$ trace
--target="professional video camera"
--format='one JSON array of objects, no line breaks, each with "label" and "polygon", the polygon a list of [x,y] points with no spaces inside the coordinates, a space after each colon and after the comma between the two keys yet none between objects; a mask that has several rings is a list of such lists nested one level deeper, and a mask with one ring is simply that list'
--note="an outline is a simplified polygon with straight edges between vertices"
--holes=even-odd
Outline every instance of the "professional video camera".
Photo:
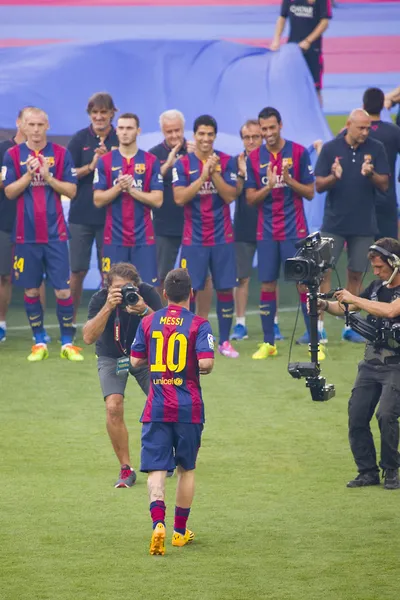
[{"label": "professional video camera", "polygon": [[139,289],[131,283],[126,283],[121,289],[122,299],[121,308],[125,308],[128,306],[135,306],[139,301]]},{"label": "professional video camera", "polygon": [[306,285],[308,289],[308,297],[310,324],[310,342],[309,347],[311,355],[311,362],[298,363],[289,363],[288,371],[291,376],[298,379],[306,377],[306,385],[310,390],[313,401],[326,401],[335,396],[335,389],[333,384],[326,384],[326,379],[320,376],[321,371],[318,359],[319,344],[318,339],[318,321],[317,300],[323,296],[317,292],[326,270],[332,267],[332,254],[333,240],[329,238],[322,238],[319,232],[315,232],[296,244],[298,250],[295,257],[285,260],[285,279]]}]

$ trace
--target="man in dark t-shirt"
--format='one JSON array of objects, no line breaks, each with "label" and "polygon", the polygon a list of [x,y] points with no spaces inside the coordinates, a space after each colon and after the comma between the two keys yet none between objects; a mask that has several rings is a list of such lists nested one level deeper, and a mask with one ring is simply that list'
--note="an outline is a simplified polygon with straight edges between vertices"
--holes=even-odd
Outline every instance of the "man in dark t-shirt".
[{"label": "man in dark t-shirt", "polygon": [[322,36],[328,27],[329,21],[332,17],[331,3],[330,0],[283,0],[281,6],[281,12],[276,24],[275,33],[270,49],[275,51],[279,49],[281,36],[285,27],[286,19],[289,19],[290,27],[288,42],[297,43],[303,52],[304,57],[308,65],[314,81],[317,92],[321,100],[320,94],[322,86],[323,63],[322,42]]},{"label": "man in dark t-shirt", "polygon": [[105,218],[105,208],[95,208],[93,201],[93,178],[99,157],[103,155],[119,145],[115,130],[112,124],[112,120],[117,110],[111,96],[105,93],[96,93],[88,101],[87,112],[91,122],[90,126],[78,131],[72,138],[68,146],[77,171],[78,185],[76,197],[71,203],[69,214],[70,245],[71,291],[74,303],[74,324],[81,299],[83,282],[89,269],[93,243],[96,242],[99,271],[102,272],[102,255],[103,233]]},{"label": "man in dark t-shirt", "polygon": [[[120,476],[114,487],[131,487],[137,478],[135,472],[131,467],[128,433],[124,420],[124,395],[128,378],[130,349],[142,317],[162,308],[161,300],[155,288],[141,281],[135,267],[129,263],[114,263],[106,276],[106,287],[93,294],[88,309],[88,320],[83,329],[83,338],[86,345],[95,343],[99,377],[106,408],[107,430],[120,465]],[[133,284],[137,289],[139,300],[135,305],[121,308],[122,299],[121,288],[126,284]],[[146,366],[131,370],[143,392],[147,395],[149,388],[149,374]]]},{"label": "man in dark t-shirt", "polygon": [[[356,109],[351,113],[347,122],[347,134],[327,142],[323,146],[315,168],[316,188],[319,193],[327,191],[322,229],[323,235],[334,239],[333,254],[334,263],[336,264],[346,242],[348,255],[348,275],[347,288],[354,296],[359,293],[363,274],[369,265],[366,257],[369,247],[374,240],[377,230],[375,207],[377,189],[384,192],[389,188],[389,166],[383,144],[369,136],[371,121],[369,115],[362,109]],[[349,328],[345,328],[342,338],[348,341],[363,342],[363,339]],[[325,278],[321,288],[323,292],[330,291],[330,272]]]}]

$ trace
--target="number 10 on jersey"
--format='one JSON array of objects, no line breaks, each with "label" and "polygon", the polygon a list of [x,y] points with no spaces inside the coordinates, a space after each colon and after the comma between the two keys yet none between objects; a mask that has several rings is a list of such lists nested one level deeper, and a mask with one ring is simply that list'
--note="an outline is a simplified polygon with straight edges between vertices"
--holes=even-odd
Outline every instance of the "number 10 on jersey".
[{"label": "number 10 on jersey", "polygon": [[[187,338],[181,333],[174,332],[166,341],[161,331],[152,331],[152,340],[155,340],[155,362],[150,367],[151,372],[165,372],[167,369],[172,372],[179,373],[185,368],[187,360]],[[178,344],[177,359],[177,363],[174,362],[175,344]],[[163,362],[164,350],[165,344],[167,344],[167,350],[166,363]]]}]

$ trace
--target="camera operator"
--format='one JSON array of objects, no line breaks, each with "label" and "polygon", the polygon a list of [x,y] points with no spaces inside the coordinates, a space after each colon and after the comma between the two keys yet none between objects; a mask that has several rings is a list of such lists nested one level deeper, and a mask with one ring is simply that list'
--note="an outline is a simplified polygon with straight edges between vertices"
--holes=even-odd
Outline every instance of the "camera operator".
[{"label": "camera operator", "polygon": [[[349,403],[349,439],[351,448],[359,473],[347,486],[351,488],[374,485],[379,485],[380,481],[375,448],[370,426],[370,422],[379,401],[379,407],[376,414],[380,430],[381,440],[381,455],[380,466],[384,473],[384,488],[389,489],[400,489],[398,470],[400,464],[398,448],[399,442],[400,390],[400,345],[394,338],[396,323],[400,323],[400,274],[398,270],[400,263],[400,243],[392,238],[382,238],[369,248],[368,256],[375,276],[379,279],[372,282],[358,297],[344,289],[336,292],[337,303],[319,299],[318,304],[319,310],[334,315],[342,315],[347,304],[349,311],[365,310],[368,314],[367,323],[372,324],[376,342],[368,341],[363,359],[358,366],[358,372]],[[384,331],[388,333],[387,338],[381,335]]]},{"label": "camera operator", "polygon": [[135,368],[130,367],[130,349],[142,317],[162,308],[161,299],[155,288],[148,284],[142,282],[136,269],[132,264],[120,262],[111,266],[106,278],[106,287],[95,293],[89,302],[88,320],[83,329],[83,339],[86,344],[96,343],[96,351],[100,383],[105,401],[107,430],[113,447],[121,466],[119,478],[115,485],[116,488],[130,487],[135,483],[136,474],[130,464],[128,432],[124,420],[124,397],[129,371],[133,375],[146,396],[149,390],[149,374],[147,366]]}]

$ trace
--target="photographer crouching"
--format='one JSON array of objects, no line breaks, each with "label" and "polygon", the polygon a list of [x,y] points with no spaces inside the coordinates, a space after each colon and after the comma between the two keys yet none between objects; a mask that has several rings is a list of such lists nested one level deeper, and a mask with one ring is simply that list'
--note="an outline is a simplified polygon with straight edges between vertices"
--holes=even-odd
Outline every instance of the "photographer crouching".
[{"label": "photographer crouching", "polygon": [[[346,311],[349,324],[367,339],[364,359],[360,362],[356,379],[349,403],[349,439],[351,448],[359,473],[347,486],[351,488],[374,485],[379,485],[380,480],[373,437],[369,426],[376,407],[380,403],[376,415],[379,425],[381,440],[381,455],[380,466],[384,473],[384,489],[400,489],[398,470],[400,464],[398,448],[399,442],[400,388],[400,328],[400,242],[391,238],[382,238],[370,247],[368,255],[374,274],[379,279],[372,282],[358,297],[345,290],[335,292],[336,302],[329,302],[323,299],[318,300],[318,309],[333,315],[342,315]],[[365,320],[349,312],[363,310],[369,314]]]},{"label": "photographer crouching", "polygon": [[147,366],[134,368],[130,366],[130,349],[136,334],[141,318],[162,308],[161,299],[155,288],[141,281],[136,269],[131,263],[118,263],[111,266],[106,278],[105,287],[94,294],[90,301],[88,311],[88,320],[83,329],[83,339],[86,344],[96,343],[96,352],[98,363],[98,372],[106,408],[106,418],[107,430],[113,447],[121,466],[119,478],[115,484],[116,488],[130,487],[135,483],[136,474],[130,462],[128,433],[124,420],[124,396],[129,372],[133,375],[146,396],[149,390],[149,372]]}]

